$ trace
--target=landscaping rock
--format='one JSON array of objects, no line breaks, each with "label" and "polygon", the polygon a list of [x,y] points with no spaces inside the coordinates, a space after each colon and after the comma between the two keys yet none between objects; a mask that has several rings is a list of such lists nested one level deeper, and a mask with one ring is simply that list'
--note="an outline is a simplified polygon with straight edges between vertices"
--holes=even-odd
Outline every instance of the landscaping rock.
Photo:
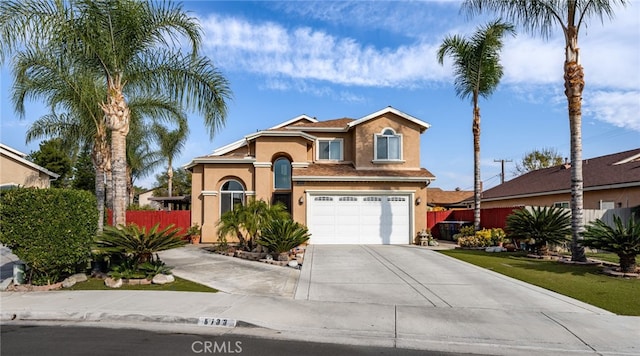
[{"label": "landscaping rock", "polygon": [[88,278],[86,274],[82,273],[77,273],[67,278],[75,280],[75,282],[83,282],[88,280]]},{"label": "landscaping rock", "polygon": [[297,268],[298,266],[298,261],[296,260],[292,260],[288,262],[288,266],[291,267]]},{"label": "landscaping rock", "polygon": [[122,279],[120,279],[116,280],[110,277],[105,279],[105,285],[110,288],[118,288],[122,287],[123,283]]},{"label": "landscaping rock", "polygon": [[64,288],[69,288],[76,284],[78,282],[72,277],[73,276],[69,277],[64,280],[63,279],[62,286]]},{"label": "landscaping rock", "polygon": [[5,291],[13,282],[13,278],[9,277],[11,278],[7,278],[1,282],[0,283],[0,291]]},{"label": "landscaping rock", "polygon": [[154,284],[160,284],[160,285],[174,282],[175,280],[174,275],[158,274],[153,277],[152,282]]}]

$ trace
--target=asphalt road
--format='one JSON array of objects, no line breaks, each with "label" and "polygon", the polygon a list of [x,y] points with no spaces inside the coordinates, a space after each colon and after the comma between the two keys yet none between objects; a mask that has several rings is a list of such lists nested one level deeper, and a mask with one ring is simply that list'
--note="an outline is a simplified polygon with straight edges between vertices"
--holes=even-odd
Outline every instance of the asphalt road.
[{"label": "asphalt road", "polygon": [[316,343],[297,341],[265,339],[236,335],[203,335],[157,332],[141,330],[67,326],[27,325],[1,325],[1,334],[0,353],[4,356],[59,355],[72,356],[79,355],[104,356],[123,355],[219,355],[223,354],[242,355],[314,356],[337,355],[352,355],[356,356],[375,355],[461,355],[456,354],[389,348]]}]

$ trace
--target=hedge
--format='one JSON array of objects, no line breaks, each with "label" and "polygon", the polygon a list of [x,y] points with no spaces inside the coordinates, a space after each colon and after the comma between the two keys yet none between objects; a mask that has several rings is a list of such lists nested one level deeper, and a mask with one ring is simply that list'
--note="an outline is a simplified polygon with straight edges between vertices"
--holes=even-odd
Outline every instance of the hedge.
[{"label": "hedge", "polygon": [[57,189],[16,188],[0,192],[0,242],[11,249],[29,268],[27,277],[32,284],[46,284],[55,283],[76,272],[80,269],[85,269],[91,256],[91,247],[96,233],[98,217],[96,198],[90,192],[79,190]]}]

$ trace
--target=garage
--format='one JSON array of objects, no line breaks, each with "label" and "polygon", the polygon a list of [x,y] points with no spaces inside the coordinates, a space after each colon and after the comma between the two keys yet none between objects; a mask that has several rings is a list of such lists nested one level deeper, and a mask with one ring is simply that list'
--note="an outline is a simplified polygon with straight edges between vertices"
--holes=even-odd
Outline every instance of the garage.
[{"label": "garage", "polygon": [[307,221],[311,236],[310,243],[315,244],[409,244],[411,236],[411,195],[367,195],[363,194],[355,195],[325,195],[320,194],[316,195],[310,195],[308,201]]}]

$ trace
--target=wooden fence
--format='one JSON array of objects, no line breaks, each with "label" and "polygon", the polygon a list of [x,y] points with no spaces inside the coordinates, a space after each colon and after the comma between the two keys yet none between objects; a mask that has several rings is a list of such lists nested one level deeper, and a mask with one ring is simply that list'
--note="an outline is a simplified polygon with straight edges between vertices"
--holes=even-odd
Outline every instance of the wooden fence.
[{"label": "wooden fence", "polygon": [[[138,210],[130,210],[126,212],[127,224],[134,224],[149,229],[159,222],[160,226],[160,229],[164,228],[172,224],[177,227],[182,228],[181,232],[185,232],[191,225],[191,211],[187,210],[182,210],[166,211],[162,210],[158,211]],[[108,211],[108,218],[107,222],[111,223],[112,219],[112,215],[111,211]]]},{"label": "wooden fence", "polygon": [[[457,228],[463,225],[473,224],[474,218],[474,213],[473,209],[462,209],[455,210],[427,212],[427,228],[430,229],[435,238],[442,238],[439,223],[444,222],[456,222]],[[613,226],[613,216],[619,216],[625,224],[632,215],[632,208],[618,208],[616,209],[583,209],[583,221],[584,225],[597,219],[600,219],[610,226]],[[524,208],[522,207],[513,207],[509,208],[495,208],[481,209],[481,228],[505,228],[506,224],[506,218],[515,210]],[[529,209],[532,207],[524,207]]]}]

